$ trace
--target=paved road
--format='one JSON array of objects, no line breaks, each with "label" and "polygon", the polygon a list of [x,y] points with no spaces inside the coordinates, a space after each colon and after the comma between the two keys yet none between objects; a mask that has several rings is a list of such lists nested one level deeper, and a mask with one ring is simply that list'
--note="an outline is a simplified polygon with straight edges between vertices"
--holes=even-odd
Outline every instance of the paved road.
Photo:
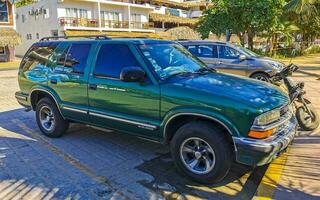
[{"label": "paved road", "polygon": [[[16,78],[17,71],[12,70],[8,71],[0,71],[1,90],[0,101],[0,199],[111,199],[154,199],[175,198],[184,199],[188,198],[225,199],[251,199],[254,195],[259,184],[268,166],[253,169],[244,165],[235,164],[225,181],[219,184],[203,186],[189,181],[179,174],[174,167],[167,147],[137,138],[112,132],[104,132],[81,125],[73,125],[66,135],[58,139],[52,139],[42,136],[36,125],[33,112],[26,113],[16,102],[14,98],[14,92],[18,90]],[[310,78],[310,82],[315,79]],[[313,99],[317,99],[316,95]]]}]

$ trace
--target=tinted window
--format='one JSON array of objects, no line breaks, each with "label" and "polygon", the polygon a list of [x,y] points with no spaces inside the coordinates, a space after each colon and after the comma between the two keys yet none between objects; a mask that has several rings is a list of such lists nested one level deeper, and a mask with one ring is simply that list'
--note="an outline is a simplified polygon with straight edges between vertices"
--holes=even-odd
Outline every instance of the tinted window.
[{"label": "tinted window", "polygon": [[196,56],[199,56],[198,49],[198,47],[194,45],[190,46],[186,46],[186,47],[190,53]]},{"label": "tinted window", "polygon": [[225,46],[220,46],[219,49],[219,57],[225,59],[235,59],[239,58],[240,54],[238,51],[232,48]]},{"label": "tinted window", "polygon": [[28,71],[33,69],[37,67],[42,67],[46,65],[50,60],[51,59],[49,59],[57,46],[57,44],[55,43],[39,43],[41,44],[34,45],[30,48],[21,63],[21,67],[23,70],[24,71]]},{"label": "tinted window", "polygon": [[210,45],[191,45],[193,46],[188,46],[187,48],[189,52],[198,57],[212,58],[216,58],[218,57],[217,48],[216,46]]},{"label": "tinted window", "polygon": [[84,73],[85,68],[87,64],[87,61],[89,53],[91,46],[91,44],[72,44],[67,54],[62,56],[59,60],[61,62],[65,57],[64,67],[64,71],[71,73],[77,73],[81,74]]},{"label": "tinted window", "polygon": [[119,78],[121,72],[124,67],[136,66],[140,66],[140,65],[136,59],[127,45],[115,44],[108,44],[106,45],[102,45],[99,52],[96,63],[95,70],[95,75],[102,76],[117,78]]}]

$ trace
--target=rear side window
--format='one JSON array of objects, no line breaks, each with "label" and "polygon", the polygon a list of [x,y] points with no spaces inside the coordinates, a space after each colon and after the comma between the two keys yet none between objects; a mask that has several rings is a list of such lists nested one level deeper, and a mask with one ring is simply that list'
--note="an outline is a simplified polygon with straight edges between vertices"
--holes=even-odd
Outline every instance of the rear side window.
[{"label": "rear side window", "polygon": [[20,67],[24,72],[32,70],[37,67],[44,67],[50,60],[49,58],[51,57],[53,53],[57,46],[57,43],[42,43],[34,45],[33,45],[28,51],[25,56],[21,63]]},{"label": "rear side window", "polygon": [[185,47],[187,48],[189,52],[198,57],[209,58],[218,58],[217,46],[211,45],[193,45]]},{"label": "rear side window", "polygon": [[91,44],[73,44],[63,53],[62,57],[60,57],[58,61],[59,63],[64,62],[64,68],[63,70],[68,73],[72,73],[83,74],[85,70],[87,63],[88,58],[91,47]]},{"label": "rear side window", "polygon": [[213,58],[217,58],[218,57],[217,48],[216,46],[210,45],[200,45],[198,46],[199,50],[199,57]]},{"label": "rear side window", "polygon": [[140,65],[127,45],[117,44],[105,44],[107,45],[102,45],[99,51],[96,62],[95,69],[95,75],[97,76],[101,76],[115,78],[120,78],[120,74],[123,68],[125,67],[136,66],[140,66]]}]

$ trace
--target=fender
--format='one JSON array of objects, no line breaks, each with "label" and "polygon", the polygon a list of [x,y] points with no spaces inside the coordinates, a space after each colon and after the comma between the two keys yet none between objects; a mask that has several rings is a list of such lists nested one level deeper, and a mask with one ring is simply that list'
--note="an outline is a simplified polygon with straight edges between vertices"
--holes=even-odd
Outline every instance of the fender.
[{"label": "fender", "polygon": [[235,137],[240,136],[240,134],[237,128],[223,115],[217,111],[208,110],[204,110],[192,108],[184,108],[182,109],[172,110],[167,113],[164,118],[160,126],[161,131],[163,134],[163,139],[167,138],[166,134],[166,130],[167,126],[171,120],[172,120],[176,117],[183,115],[187,115],[203,117],[214,121],[220,124],[227,129],[229,133],[232,137],[237,136]]},{"label": "fender", "polygon": [[57,93],[53,91],[53,90],[48,87],[41,85],[31,88],[31,91],[29,95],[28,100],[30,102],[28,102],[31,106],[34,111],[35,109],[32,105],[31,101],[31,97],[33,93],[33,92],[40,91],[47,93],[48,95],[52,97],[52,98],[55,102],[60,113],[63,118],[65,118],[62,113],[61,110],[61,100],[57,94]]}]

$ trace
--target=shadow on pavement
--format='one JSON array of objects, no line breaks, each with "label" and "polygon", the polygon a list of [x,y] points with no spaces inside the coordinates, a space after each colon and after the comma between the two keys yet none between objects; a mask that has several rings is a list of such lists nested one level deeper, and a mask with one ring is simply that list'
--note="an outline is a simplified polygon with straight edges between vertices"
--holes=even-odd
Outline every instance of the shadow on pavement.
[{"label": "shadow on pavement", "polygon": [[[73,197],[96,198],[107,197],[120,189],[125,196],[129,194],[129,199],[164,196],[169,199],[196,197],[211,199],[251,199],[255,192],[268,166],[254,168],[234,163],[230,173],[222,182],[212,185],[202,185],[191,181],[177,172],[170,155],[167,147],[162,145],[143,140],[132,136],[110,132],[106,133],[81,125],[72,126],[70,130],[61,138],[53,139],[44,137],[38,129],[34,117],[34,113],[25,113],[22,108],[0,113],[0,147],[7,148],[17,152],[9,153],[1,160],[9,174],[13,163],[18,171],[10,175],[0,175],[0,182],[16,180],[15,182],[23,181],[24,184],[42,188],[46,195],[60,198]],[[21,163],[15,163],[16,155],[20,156]],[[16,189],[11,187],[13,194]]]}]

